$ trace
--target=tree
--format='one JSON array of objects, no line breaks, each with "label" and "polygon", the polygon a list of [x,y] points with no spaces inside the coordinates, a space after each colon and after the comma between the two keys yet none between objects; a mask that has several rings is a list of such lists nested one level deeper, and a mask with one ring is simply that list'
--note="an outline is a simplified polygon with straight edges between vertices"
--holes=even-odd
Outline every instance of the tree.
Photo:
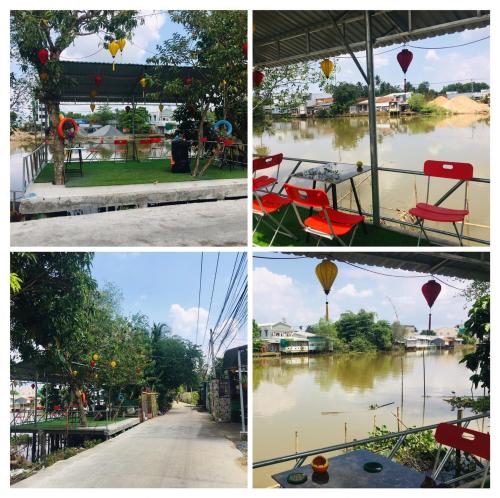
[{"label": "tree", "polygon": [[96,111],[91,114],[86,116],[89,121],[90,122],[102,125],[106,125],[115,120],[116,116],[115,112],[111,108],[108,104],[98,106]]},{"label": "tree", "polygon": [[489,391],[490,389],[490,295],[488,294],[476,300],[468,314],[468,319],[465,323],[465,334],[469,336],[477,339],[478,343],[474,352],[465,355],[461,362],[465,364],[467,368],[473,372],[470,378],[475,389],[480,385]]},{"label": "tree", "polygon": [[140,133],[147,133],[150,128],[150,117],[149,113],[145,107],[136,107],[135,114],[131,109],[128,113],[126,110],[119,110],[116,115],[117,119],[118,126],[122,129],[126,129],[130,130],[135,129],[135,132]]},{"label": "tree", "polygon": [[[118,10],[88,10],[33,10],[29,11],[13,10],[11,14],[11,52],[19,64],[22,72],[26,74],[30,71],[47,73],[45,78],[36,77],[35,96],[46,105],[52,133],[52,154],[54,165],[54,183],[58,185],[64,184],[64,142],[55,131],[59,123],[60,103],[60,88],[65,83],[71,85],[71,81],[64,80],[60,63],[61,53],[79,37],[98,33],[103,36],[104,43],[117,39],[130,37],[132,32],[137,25],[136,11]],[[48,52],[49,58],[46,64],[41,64],[38,58],[38,51],[44,47]]]},{"label": "tree", "polygon": [[11,273],[15,273],[23,283],[19,292],[11,294],[11,351],[23,360],[41,360],[45,366],[63,375],[68,382],[79,405],[81,422],[85,424],[86,419],[81,396],[80,382],[75,374],[74,361],[81,353],[87,342],[87,324],[94,311],[94,294],[97,286],[90,273],[90,267],[93,257],[93,253],[39,253],[33,254],[11,253]]},{"label": "tree", "polygon": [[423,109],[426,104],[425,98],[423,94],[417,93],[413,93],[407,102],[409,106],[412,111],[419,112]]},{"label": "tree", "polygon": [[203,358],[200,348],[187,340],[173,334],[166,324],[154,324],[150,332],[151,352],[154,363],[149,370],[150,379],[154,388],[158,393],[158,403],[161,410],[168,409],[178,390],[182,386],[189,388],[197,387],[201,379],[199,373]]},{"label": "tree", "polygon": [[263,342],[261,339],[261,335],[259,327],[256,321],[252,319],[252,337],[253,351],[256,352],[260,352],[262,348],[263,344]]},{"label": "tree", "polygon": [[310,85],[320,81],[319,76],[317,71],[311,71],[311,66],[307,63],[298,63],[284,66],[274,67],[262,67],[258,69],[264,73],[264,79],[259,87],[254,88],[253,105],[254,120],[262,119],[264,115],[264,107],[269,106],[277,106],[284,112],[290,111],[298,107],[306,102],[310,96],[309,87]]},{"label": "tree", "polygon": [[[246,111],[247,65],[242,46],[246,39],[247,16],[246,11],[215,10],[211,11],[193,11],[171,11],[170,16],[172,21],[182,25],[185,33],[181,34],[177,33],[157,48],[158,54],[148,60],[159,68],[151,77],[155,84],[161,86],[166,93],[176,95],[188,105],[199,112],[199,118],[197,124],[197,140],[202,139],[209,111],[213,109],[217,118],[229,120],[232,124],[234,135],[246,141]],[[202,168],[200,164],[203,148],[199,146],[193,171],[193,176],[202,175],[210,165],[210,160]],[[191,67],[193,77],[187,84],[183,78],[186,66]],[[170,67],[172,78],[166,80],[161,70],[166,66]]]}]

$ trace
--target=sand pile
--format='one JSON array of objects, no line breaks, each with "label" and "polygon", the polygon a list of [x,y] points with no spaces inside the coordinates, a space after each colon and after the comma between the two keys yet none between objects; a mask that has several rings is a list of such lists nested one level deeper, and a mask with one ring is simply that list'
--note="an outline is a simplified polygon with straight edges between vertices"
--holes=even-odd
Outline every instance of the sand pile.
[{"label": "sand pile", "polygon": [[443,96],[439,96],[428,104],[441,107],[455,114],[481,114],[490,112],[490,108],[488,105],[477,102],[466,96],[458,96],[451,99],[450,100]]}]

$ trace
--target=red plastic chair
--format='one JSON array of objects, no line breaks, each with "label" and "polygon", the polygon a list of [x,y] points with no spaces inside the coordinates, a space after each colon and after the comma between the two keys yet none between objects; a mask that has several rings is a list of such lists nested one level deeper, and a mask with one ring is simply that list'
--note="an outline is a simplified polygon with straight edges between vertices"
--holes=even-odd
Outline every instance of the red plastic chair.
[{"label": "red plastic chair", "polygon": [[[270,192],[263,193],[259,191],[259,185],[254,178],[253,183],[253,204],[252,206],[253,214],[259,218],[255,225],[253,233],[255,233],[258,227],[261,222],[275,231],[268,246],[272,245],[278,233],[296,240],[298,238],[282,225],[291,204],[291,200],[278,194]],[[286,206],[282,217],[278,220],[273,215]]]},{"label": "red plastic chair", "polygon": [[[467,207],[467,199],[468,181],[473,178],[473,166],[468,163],[427,160],[424,164],[424,175],[428,176],[426,199],[426,203],[417,203],[417,207],[409,209],[409,213],[416,217],[421,229],[419,233],[418,244],[419,246],[422,233],[429,242],[429,239],[424,229],[424,221],[445,222],[452,223],[458,238],[460,246],[463,245],[462,241],[465,217],[470,213]],[[465,183],[465,197],[463,210],[444,208],[438,205],[429,204],[430,181],[432,177],[452,179],[460,181],[441,199],[443,201],[463,183]],[[461,229],[459,233],[456,223],[461,222]]]},{"label": "red plastic chair", "polygon": [[460,450],[483,459],[487,461],[485,468],[483,479],[481,487],[484,486],[489,470],[490,452],[490,434],[447,423],[442,423],[437,426],[435,434],[435,439],[440,445],[436,458],[431,478],[436,479],[442,470],[447,459],[452,454],[450,450],[438,466],[439,456],[441,447],[444,446]]},{"label": "red plastic chair", "polygon": [[[322,238],[326,238],[330,240],[336,240],[342,245],[346,245],[341,237],[352,231],[352,235],[349,243],[349,247],[352,243],[359,225],[364,222],[364,216],[343,213],[330,207],[328,196],[323,190],[305,188],[296,186],[289,184],[285,184],[284,187],[289,198],[293,203],[293,207],[299,222],[305,231],[318,238],[318,246]],[[318,214],[310,215],[303,221],[297,207],[298,206],[309,208],[318,211]]]},{"label": "red plastic chair", "polygon": [[[119,160],[127,162],[128,156],[128,140],[124,139],[115,139],[113,143],[114,143],[114,149],[113,151],[114,155],[114,159],[115,161]],[[119,154],[124,154],[122,155]]]},{"label": "red plastic chair", "polygon": [[[283,154],[281,153],[275,155],[262,157],[258,157],[253,159],[254,186],[256,186],[258,190],[262,190],[269,191],[269,187],[271,187],[271,192],[278,181],[280,165],[281,165],[283,158]],[[257,171],[270,168],[277,166],[277,170],[276,177],[266,175],[256,176]]]}]

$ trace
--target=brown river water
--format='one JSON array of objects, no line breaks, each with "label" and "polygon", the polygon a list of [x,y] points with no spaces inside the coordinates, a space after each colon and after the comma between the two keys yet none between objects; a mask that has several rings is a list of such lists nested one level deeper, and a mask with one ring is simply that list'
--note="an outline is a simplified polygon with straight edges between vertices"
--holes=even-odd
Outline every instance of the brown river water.
[{"label": "brown river water", "polygon": [[[393,118],[378,116],[377,127],[379,166],[409,170],[422,171],[425,159],[470,162],[474,167],[474,177],[490,178],[490,126],[489,117],[474,115],[454,115],[445,117],[430,117],[408,116]],[[354,117],[352,118],[275,120],[270,127],[254,126],[254,153],[267,154],[283,153],[286,157],[350,163],[355,164],[358,160],[370,165],[368,117]],[[405,220],[406,212],[418,202],[425,202],[427,181],[425,177],[389,172],[379,172],[381,215]],[[463,234],[489,240],[490,208],[490,190],[488,184],[471,183],[468,196],[470,215]],[[361,182],[357,187],[363,209],[371,212],[371,181],[369,173],[357,177],[356,183]],[[435,201],[453,185],[453,180],[432,180],[430,202]],[[338,197],[343,199],[339,206],[355,208],[355,204],[346,183],[339,187]],[[464,200],[463,186],[445,202],[444,207],[463,208]],[[280,171],[280,180],[284,180],[296,162],[285,161]],[[436,227],[453,231],[453,227],[448,224],[432,224]],[[301,170],[315,165],[303,164]]]},{"label": "brown river water", "polygon": [[[470,372],[459,362],[465,353],[463,349],[426,351],[426,398],[423,397],[423,369],[421,352],[393,353],[362,353],[347,355],[290,356],[279,358],[255,358],[253,364],[253,461],[295,453],[295,431],[298,431],[298,450],[303,451],[367,437],[374,425],[380,426],[384,424],[392,431],[397,431],[396,411],[399,406],[401,421],[408,427],[425,425],[456,419],[456,413],[444,399],[452,395],[453,390],[457,395],[471,395]],[[270,475],[292,467],[294,461],[254,470],[254,487],[267,487],[275,484]],[[482,421],[471,422],[470,428],[483,430]],[[381,405],[392,403],[388,406],[374,410],[370,409],[371,405]],[[347,438],[345,433],[347,423]]]}]

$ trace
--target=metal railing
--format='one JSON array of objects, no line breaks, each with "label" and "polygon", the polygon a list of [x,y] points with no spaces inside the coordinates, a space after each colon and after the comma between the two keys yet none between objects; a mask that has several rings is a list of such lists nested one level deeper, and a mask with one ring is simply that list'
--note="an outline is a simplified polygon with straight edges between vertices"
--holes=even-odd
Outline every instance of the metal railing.
[{"label": "metal railing", "polygon": [[[387,459],[392,460],[404,442],[407,436],[430,430],[436,429],[439,423],[387,434],[383,435],[366,438],[301,452],[259,461],[253,463],[253,469],[261,468],[277,464],[296,460],[293,468],[297,468],[303,465],[306,459],[316,455],[344,450],[374,443],[398,439],[388,454]],[[471,421],[482,419],[490,417],[490,412],[480,414],[444,422],[444,423],[461,425],[463,427],[467,427]],[[444,482],[443,484],[452,484],[485,472],[483,468]],[[434,470],[433,475],[438,475],[453,452],[453,448],[449,448],[439,466]]]},{"label": "metal railing", "polygon": [[23,181],[22,183],[24,193],[27,188],[36,178],[48,161],[48,146],[44,143],[35,149],[29,154],[23,158]]},{"label": "metal railing", "polygon": [[[324,164],[328,161],[287,157],[283,157],[283,160],[297,162],[283,183],[282,183],[278,193],[282,193],[284,184],[289,182],[296,173],[300,166],[305,163],[314,164]],[[398,168],[391,168],[379,166],[378,171],[393,173],[397,173],[416,176],[425,176],[423,171],[410,170],[406,170]],[[380,216],[381,221],[389,222],[412,228],[419,228],[418,224],[387,216]],[[449,236],[456,239],[456,233],[438,228],[426,226],[426,231],[439,235]],[[487,245],[491,244],[489,240],[471,236],[463,235],[462,239],[466,241]],[[473,177],[470,182],[482,184],[490,184],[490,178]],[[437,204],[444,202],[460,185],[456,185],[441,198]],[[357,210],[342,207],[342,209],[348,212],[358,214]],[[372,217],[374,214],[363,210],[361,215]],[[260,154],[252,154],[256,157],[264,157]]]}]

